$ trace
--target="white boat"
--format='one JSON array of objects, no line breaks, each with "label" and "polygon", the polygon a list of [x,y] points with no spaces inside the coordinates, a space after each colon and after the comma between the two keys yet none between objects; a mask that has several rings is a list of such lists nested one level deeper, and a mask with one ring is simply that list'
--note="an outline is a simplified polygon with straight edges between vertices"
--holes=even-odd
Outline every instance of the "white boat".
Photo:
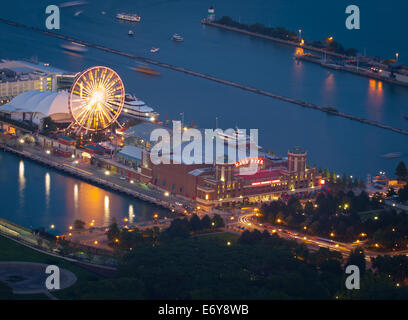
[{"label": "white boat", "polygon": [[147,121],[153,122],[157,120],[159,115],[158,113],[154,111],[151,107],[147,106],[145,102],[137,98],[131,94],[126,94],[124,104],[123,111],[122,115],[132,118]]},{"label": "white boat", "polygon": [[101,14],[104,15],[107,13],[104,11],[102,11]]},{"label": "white boat", "polygon": [[150,51],[151,53],[155,53],[159,51],[160,48],[158,48],[152,47]]},{"label": "white boat", "polygon": [[128,33],[129,36],[133,36],[134,34],[135,33],[131,30],[129,30]]},{"label": "white boat", "polygon": [[118,13],[116,16],[117,19],[133,22],[139,22],[141,21],[141,17],[139,15],[135,14]]},{"label": "white boat", "polygon": [[381,156],[384,158],[390,159],[394,158],[397,158],[402,156],[402,153],[400,152],[390,152],[392,153],[388,153]]},{"label": "white boat", "polygon": [[87,47],[84,45],[78,43],[73,42],[69,43],[65,43],[60,46],[65,50],[77,53],[83,53],[88,51]]},{"label": "white boat", "polygon": [[181,35],[175,34],[172,36],[172,40],[177,42],[181,42],[184,41],[183,37],[179,36]]}]

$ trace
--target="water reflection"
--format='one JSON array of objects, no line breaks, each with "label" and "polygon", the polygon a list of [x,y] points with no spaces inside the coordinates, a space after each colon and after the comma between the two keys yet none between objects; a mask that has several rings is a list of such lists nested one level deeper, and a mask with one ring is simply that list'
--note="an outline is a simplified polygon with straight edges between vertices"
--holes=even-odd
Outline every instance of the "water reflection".
[{"label": "water reflection", "polygon": [[367,112],[370,116],[372,118],[378,121],[382,120],[383,113],[384,95],[383,86],[383,82],[372,79],[370,79],[369,82],[367,97],[369,103],[368,104],[369,106]]},{"label": "water reflection", "polygon": [[49,209],[50,197],[50,191],[51,181],[50,174],[47,172],[45,175],[45,192],[46,208]]},{"label": "water reflection", "polygon": [[134,208],[132,204],[129,204],[128,217],[130,223],[133,223],[134,221],[134,216],[135,218],[134,212]]},{"label": "water reflection", "polygon": [[78,184],[75,184],[74,187],[74,205],[75,213],[77,212],[79,203],[79,195]]},{"label": "water reflection", "polygon": [[110,216],[110,203],[109,196],[107,195],[105,195],[104,202],[104,224],[107,225],[109,224]]},{"label": "water reflection", "polygon": [[20,207],[21,209],[24,205],[24,190],[26,185],[25,172],[24,162],[21,160],[20,159],[19,166],[19,176],[18,180],[19,186],[19,201]]}]

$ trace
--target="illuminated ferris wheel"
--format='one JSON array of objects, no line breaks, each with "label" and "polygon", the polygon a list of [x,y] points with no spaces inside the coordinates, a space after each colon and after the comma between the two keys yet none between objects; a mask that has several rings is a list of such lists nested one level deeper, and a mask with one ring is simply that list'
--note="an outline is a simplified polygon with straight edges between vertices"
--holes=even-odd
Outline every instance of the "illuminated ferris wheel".
[{"label": "illuminated ferris wheel", "polygon": [[85,130],[86,133],[98,131],[106,129],[117,120],[123,108],[125,93],[123,82],[117,73],[113,70],[107,67],[97,66],[88,69],[79,74],[72,86],[68,103],[70,112],[74,120],[71,126],[76,127],[78,131]]}]

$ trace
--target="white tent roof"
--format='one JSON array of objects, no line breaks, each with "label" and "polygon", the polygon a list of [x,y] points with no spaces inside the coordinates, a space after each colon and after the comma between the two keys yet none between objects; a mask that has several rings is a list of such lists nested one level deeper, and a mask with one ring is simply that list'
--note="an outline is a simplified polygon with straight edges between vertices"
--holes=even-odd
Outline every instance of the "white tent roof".
[{"label": "white tent roof", "polygon": [[0,107],[0,111],[9,112],[27,112],[40,113],[44,115],[44,116],[48,116],[59,113],[69,113],[68,106],[68,97],[69,95],[67,91],[53,92],[48,91],[42,92],[35,90],[31,90],[18,95],[11,101],[3,106]]}]

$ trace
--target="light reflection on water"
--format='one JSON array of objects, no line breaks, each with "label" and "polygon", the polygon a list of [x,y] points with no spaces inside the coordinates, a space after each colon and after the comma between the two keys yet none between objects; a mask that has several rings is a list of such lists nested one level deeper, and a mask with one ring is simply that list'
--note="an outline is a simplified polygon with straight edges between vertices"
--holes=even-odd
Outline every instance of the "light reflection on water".
[{"label": "light reflection on water", "polygon": [[45,175],[45,192],[46,208],[49,209],[50,196],[51,180],[49,172],[48,171]]},{"label": "light reflection on water", "polygon": [[0,162],[0,202],[2,206],[0,216],[23,226],[36,228],[44,227],[48,230],[51,224],[55,225],[54,232],[64,232],[77,219],[84,221],[87,225],[94,220],[96,226],[108,225],[114,217],[118,222],[127,217],[130,222],[145,221],[151,219],[153,213],[159,211],[162,216],[169,215],[169,211],[139,200],[103,189],[87,183],[59,173],[27,160],[23,160],[9,153],[1,153]]},{"label": "light reflection on water", "polygon": [[19,176],[18,180],[19,186],[19,204],[21,209],[24,205],[24,191],[26,183],[25,175],[24,174],[25,170],[24,163],[22,160],[20,160],[19,165]]}]

